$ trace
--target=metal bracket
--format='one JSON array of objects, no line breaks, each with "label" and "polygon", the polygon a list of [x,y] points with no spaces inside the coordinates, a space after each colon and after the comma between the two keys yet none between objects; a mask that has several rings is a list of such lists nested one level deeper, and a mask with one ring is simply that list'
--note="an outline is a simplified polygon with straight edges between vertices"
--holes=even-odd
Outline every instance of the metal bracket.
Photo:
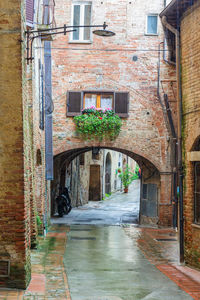
[{"label": "metal bracket", "polygon": [[[108,25],[104,21],[103,25],[87,25],[71,26],[67,26],[65,23],[62,27],[48,28],[50,29],[32,30],[31,31],[29,30],[25,31],[26,36],[27,48],[26,46],[27,54],[26,56],[27,64],[34,59],[32,52],[33,48],[33,43],[34,39],[43,37],[50,36],[58,34],[62,34],[66,35],[66,33],[71,32],[73,32],[77,30],[76,28],[89,28],[98,27],[103,28],[104,31]],[[58,31],[56,30],[64,30],[62,31],[56,32]],[[71,30],[66,30],[69,29]],[[30,46],[29,44],[30,42]]]}]

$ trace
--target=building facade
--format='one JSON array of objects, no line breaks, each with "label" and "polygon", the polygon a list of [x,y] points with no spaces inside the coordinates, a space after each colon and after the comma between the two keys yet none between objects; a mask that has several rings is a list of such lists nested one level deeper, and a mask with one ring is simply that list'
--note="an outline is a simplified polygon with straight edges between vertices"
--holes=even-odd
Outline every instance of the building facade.
[{"label": "building facade", "polygon": [[[55,15],[58,26],[98,25],[105,23],[109,25],[108,29],[114,31],[115,35],[111,37],[99,37],[93,34],[92,29],[80,28],[65,36],[55,37],[52,43],[52,78],[54,109],[53,120],[54,168],[54,179],[52,187],[52,198],[58,193],[55,187],[59,186],[63,163],[68,163],[75,157],[94,148],[117,150],[134,159],[142,169],[144,191],[142,195],[143,199],[141,207],[142,223],[153,223],[167,226],[172,224],[173,196],[169,189],[173,183],[173,158],[174,140],[163,96],[166,92],[171,106],[171,118],[174,128],[176,127],[176,105],[173,94],[176,89],[176,82],[171,83],[171,79],[175,74],[175,68],[167,63],[164,54],[164,36],[162,26],[158,16],[159,12],[163,10],[163,1],[153,0],[150,7],[146,1],[83,1],[57,0]],[[121,117],[123,125],[118,138],[113,141],[107,140],[83,140],[76,133],[73,117],[81,113],[82,109],[93,105],[99,108],[112,108]]]},{"label": "building facade", "polygon": [[[51,210],[55,203],[50,198],[55,199],[59,186],[64,178],[63,173],[72,160],[78,156],[95,148],[117,151],[134,159],[142,170],[141,222],[167,226],[172,225],[173,193],[169,193],[169,186],[173,191],[173,151],[174,145],[172,125],[169,120],[163,95],[167,94],[171,109],[171,118],[176,129],[176,104],[174,100],[174,91],[176,84],[172,85],[175,68],[168,64],[164,55],[164,35],[158,14],[164,7],[162,0],[153,0],[150,7],[146,1],[86,1],[56,0],[56,8],[53,1],[1,1],[4,13],[1,17],[1,44],[0,48],[1,62],[0,78],[1,88],[1,105],[0,184],[0,286],[25,288],[30,280],[30,249],[35,246],[38,232],[44,233],[47,228]],[[81,113],[81,109],[93,105],[99,108],[111,107],[122,119],[122,130],[115,141],[105,140],[82,140],[76,133],[73,116]],[[42,31],[57,26],[97,25],[101,25],[105,20],[109,25],[108,29],[113,30],[116,35],[112,37],[97,37],[88,29],[81,28],[65,35],[49,35]]]},{"label": "building facade", "polygon": [[199,53],[200,43],[200,33],[198,29],[198,25],[200,20],[200,1],[183,1],[179,4],[178,1],[172,1],[168,7],[162,12],[161,17],[166,17],[167,23],[180,32],[180,48],[181,58],[180,62],[182,71],[181,74],[181,94],[182,110],[179,112],[182,120],[181,136],[182,140],[182,155],[183,185],[183,203],[184,225],[184,256],[186,263],[199,268],[200,266],[200,120],[200,91],[199,82],[200,70],[199,61],[200,57]]},{"label": "building facade", "polygon": [[47,129],[52,122],[50,108],[51,96],[49,89],[51,78],[49,74],[51,69],[50,50],[50,42],[40,36],[36,37],[37,33],[27,33],[27,31],[36,30],[43,27],[50,28],[53,24],[53,5],[49,2],[26,0],[28,1],[2,1],[1,6],[2,10],[0,31],[1,39],[0,53],[1,57],[0,83],[1,91],[1,98],[0,102],[1,110],[1,126],[0,141],[1,147],[0,166],[0,176],[1,180],[0,195],[0,287],[17,288],[26,288],[30,280],[31,276],[30,249],[36,246],[38,232],[43,234],[47,226],[49,215],[50,188],[49,183],[49,165],[46,150],[51,139],[47,137],[48,133]]}]

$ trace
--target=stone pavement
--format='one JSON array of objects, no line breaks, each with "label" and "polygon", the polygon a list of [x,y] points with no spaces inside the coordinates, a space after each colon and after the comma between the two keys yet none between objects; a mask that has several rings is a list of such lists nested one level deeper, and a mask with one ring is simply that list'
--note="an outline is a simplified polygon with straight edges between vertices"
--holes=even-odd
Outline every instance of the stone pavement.
[{"label": "stone pavement", "polygon": [[119,225],[124,223],[133,224],[137,224],[139,217],[140,193],[140,180],[134,180],[129,187],[129,193],[126,194],[120,191],[113,194],[110,197],[103,201],[89,201],[89,203],[72,209],[72,210],[68,215],[64,215],[64,218],[55,217],[51,219],[51,224],[81,225],[85,224],[92,225]]},{"label": "stone pavement", "polygon": [[41,237],[39,239],[39,244],[37,249],[32,251],[31,257],[32,265],[32,279],[28,288],[24,291],[20,290],[0,289],[0,299],[7,300],[44,300],[48,299],[52,300],[56,299],[63,300],[71,300],[66,274],[64,268],[63,261],[63,257],[65,250],[67,239],[67,232],[69,231],[69,227],[55,226],[57,227],[51,226],[50,230],[45,238]]},{"label": "stone pavement", "polygon": [[[183,290],[190,295],[193,299],[198,300],[200,299],[200,271],[179,264],[178,253],[178,234],[174,230],[170,229],[139,228],[139,235],[137,241],[140,249],[148,260],[157,267],[158,271],[159,270],[174,282]],[[137,233],[133,226],[130,226],[125,228],[126,233],[131,237],[134,237]]]},{"label": "stone pavement", "polygon": [[[67,234],[70,229],[67,225],[53,225],[45,238],[40,238],[38,249],[32,251],[32,279],[30,284],[26,291],[18,290],[10,290],[0,289],[0,299],[9,300],[43,300],[47,299],[52,300],[57,299],[62,300],[66,299],[71,300],[70,295],[67,277],[64,270],[63,260],[67,239]],[[200,272],[197,271],[186,266],[180,266],[178,263],[177,240],[176,233],[171,229],[162,229],[142,228],[131,225],[128,225],[123,227],[128,236],[137,238],[138,246],[148,260],[182,289],[196,300],[200,299]]]}]

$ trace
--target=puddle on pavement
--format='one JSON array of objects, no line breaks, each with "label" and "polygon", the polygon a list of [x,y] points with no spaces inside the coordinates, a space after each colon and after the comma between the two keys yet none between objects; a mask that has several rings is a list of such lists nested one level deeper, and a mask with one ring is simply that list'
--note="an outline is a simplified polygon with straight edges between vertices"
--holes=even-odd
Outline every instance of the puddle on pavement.
[{"label": "puddle on pavement", "polygon": [[[67,274],[72,300],[164,300],[169,300],[173,299],[180,300],[188,300],[192,298],[171,281],[146,259],[137,246],[137,233],[134,240],[126,235],[123,228],[118,226],[91,226],[93,225],[82,226],[73,225],[68,233],[68,237],[66,251],[64,258],[64,262]],[[74,231],[77,231],[77,237],[74,236]]]}]

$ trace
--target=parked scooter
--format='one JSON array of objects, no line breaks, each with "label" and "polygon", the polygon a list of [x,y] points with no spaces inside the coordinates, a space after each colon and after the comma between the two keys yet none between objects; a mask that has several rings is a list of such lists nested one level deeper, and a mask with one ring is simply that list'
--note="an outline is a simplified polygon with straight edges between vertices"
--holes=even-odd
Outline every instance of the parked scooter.
[{"label": "parked scooter", "polygon": [[69,212],[70,212],[72,208],[71,204],[71,200],[69,195],[68,188],[67,190],[66,186],[56,199],[57,204],[57,208],[59,217],[63,217],[64,214],[69,214]]}]

